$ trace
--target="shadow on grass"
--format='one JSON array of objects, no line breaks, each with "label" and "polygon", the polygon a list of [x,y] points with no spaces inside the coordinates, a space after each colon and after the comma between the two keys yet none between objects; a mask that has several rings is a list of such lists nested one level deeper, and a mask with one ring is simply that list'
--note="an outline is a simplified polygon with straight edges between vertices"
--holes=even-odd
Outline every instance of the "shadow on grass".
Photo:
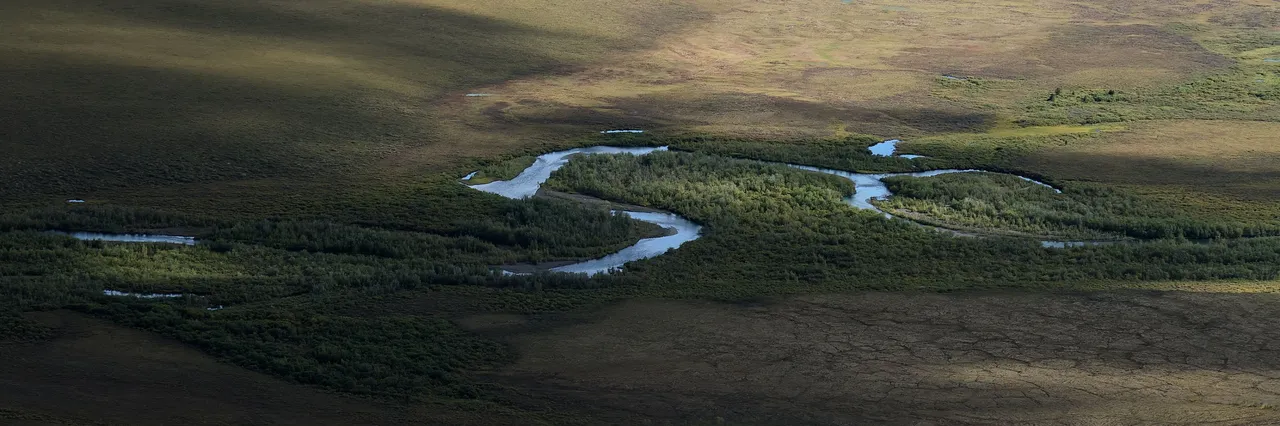
[{"label": "shadow on grass", "polygon": [[[4,6],[23,26],[13,26],[11,42],[0,45],[0,82],[0,114],[0,171],[9,183],[0,188],[0,201],[72,197],[109,189],[283,177],[333,180],[356,172],[371,173],[368,165],[403,148],[447,144],[447,149],[467,151],[467,145],[440,139],[431,110],[433,101],[449,92],[520,76],[564,69],[616,49],[635,48],[644,43],[546,29],[428,6],[347,1],[292,5],[243,1],[215,2],[160,0],[134,4],[62,1]],[[275,197],[292,192],[282,184]]]}]

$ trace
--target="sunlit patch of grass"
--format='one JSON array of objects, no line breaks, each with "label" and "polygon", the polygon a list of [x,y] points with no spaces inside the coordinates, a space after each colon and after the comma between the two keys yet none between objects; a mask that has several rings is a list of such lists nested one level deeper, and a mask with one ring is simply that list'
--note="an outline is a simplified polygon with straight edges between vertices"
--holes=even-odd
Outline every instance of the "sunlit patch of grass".
[{"label": "sunlit patch of grass", "polygon": [[1178,281],[1156,282],[1116,283],[1096,283],[1079,285],[1083,289],[1110,290],[1125,289],[1186,292],[1205,293],[1280,293],[1280,281],[1225,280],[1227,281]]},{"label": "sunlit patch of grass", "polygon": [[[1117,124],[1080,125],[1029,126],[1025,127],[1009,124],[1005,124],[983,133],[973,134],[972,136],[1005,137],[1044,136],[1087,133],[1116,131],[1125,129],[1123,125]],[[971,136],[966,134],[959,134],[958,137]]]},{"label": "sunlit patch of grass", "polygon": [[1177,209],[1196,219],[1248,222],[1273,222],[1280,214],[1280,187],[1277,183],[1279,148],[1275,143],[1275,135],[1280,134],[1280,124],[1255,121],[1166,120],[1091,126],[1061,126],[1015,129],[1002,135],[999,129],[991,133],[946,135],[908,140],[899,145],[902,150],[975,165],[1016,170],[1041,176],[1059,185],[1070,187],[1074,181],[1105,185],[1151,202]]}]

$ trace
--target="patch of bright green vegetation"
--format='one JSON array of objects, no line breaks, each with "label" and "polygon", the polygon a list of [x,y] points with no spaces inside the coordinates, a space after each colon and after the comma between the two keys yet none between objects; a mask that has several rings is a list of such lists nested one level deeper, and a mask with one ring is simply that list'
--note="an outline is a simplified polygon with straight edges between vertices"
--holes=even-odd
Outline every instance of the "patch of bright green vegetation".
[{"label": "patch of bright green vegetation", "polygon": [[1276,238],[1201,245],[1173,241],[1049,251],[1030,240],[956,238],[847,206],[841,199],[841,184],[814,176],[806,178],[783,166],[763,166],[755,162],[676,152],[637,157],[590,157],[576,160],[554,175],[552,185],[600,197],[674,211],[706,225],[703,237],[670,254],[631,265],[628,275],[637,278],[647,293],[669,296],[727,299],[799,292],[888,289],[954,290],[968,288],[997,288],[1005,286],[1060,287],[1077,280],[1101,279],[1116,280],[1239,278],[1262,279],[1274,277],[1280,268],[1258,260],[1280,257]]},{"label": "patch of bright green vegetation", "polygon": [[973,135],[993,137],[1014,137],[1037,136],[1049,136],[1123,130],[1123,126],[1115,124],[1104,124],[1100,125],[1065,125],[1043,126],[1013,126],[999,127],[983,133],[977,134],[959,134],[955,136],[968,136]]},{"label": "patch of bright green vegetation", "polygon": [[[4,215],[0,230],[0,308],[13,311],[70,307],[161,333],[195,345],[237,364],[304,382],[359,394],[476,398],[476,386],[464,373],[511,357],[499,344],[464,332],[442,317],[369,317],[336,314],[323,307],[336,300],[358,304],[385,294],[454,285],[522,291],[538,289],[598,287],[615,281],[560,275],[519,278],[498,275],[491,266],[506,263],[599,257],[659,232],[657,227],[571,203],[542,200],[518,202],[470,191],[453,203],[474,207],[473,216],[458,215],[432,225],[430,217],[422,217],[423,230],[401,230],[394,214],[381,223],[347,224],[330,220],[202,218],[172,213],[97,206],[60,206]],[[200,245],[132,244],[82,241],[41,231],[48,229],[111,231],[167,228],[199,229]],[[148,300],[103,296],[104,289],[143,293],[182,293],[178,299]],[[560,302],[541,305],[567,306]]]},{"label": "patch of bright green vegetation", "polygon": [[869,172],[909,171],[945,167],[948,163],[935,159],[908,160],[904,158],[872,156],[868,150],[869,146],[882,142],[881,138],[863,135],[855,135],[843,138],[821,139],[802,139],[779,141],[749,140],[708,136],[693,136],[659,139],[654,142],[667,144],[674,150],[696,152],[738,158],[809,165],[850,171]]},{"label": "patch of bright green vegetation", "polygon": [[[1257,29],[1238,29],[1234,30],[1227,30],[1217,34],[1205,35],[1200,37],[1200,43],[1212,51],[1236,57],[1249,57],[1261,51],[1275,50],[1280,44],[1280,31]],[[1199,35],[1193,29],[1192,33]]]},{"label": "patch of bright green vegetation", "polygon": [[879,203],[882,207],[949,227],[985,230],[1009,230],[1028,234],[1078,239],[1114,239],[1125,237],[1146,239],[1163,238],[1203,239],[1252,237],[1280,235],[1280,223],[1261,224],[1197,219],[1170,207],[1126,194],[1105,186],[1078,182],[1068,185],[1061,194],[1012,176],[984,173],[963,173],[924,178],[899,177],[884,179],[895,196]]},{"label": "patch of bright green vegetation", "polygon": [[[454,285],[506,290],[502,292],[478,293],[470,297],[511,300],[510,294],[541,289],[621,286],[625,279],[594,278],[560,275],[509,277],[494,272],[490,265],[540,256],[535,246],[498,245],[475,236],[450,237],[401,234],[389,239],[386,232],[359,227],[307,222],[271,221],[239,224],[216,224],[200,245],[132,244],[86,241],[32,230],[0,232],[0,307],[8,311],[70,307],[171,336],[243,366],[334,389],[371,395],[473,398],[480,396],[467,373],[511,358],[502,346],[458,329],[447,318],[429,315],[441,309],[428,309],[425,316],[369,316],[338,312],[326,306],[365,303],[382,295]],[[623,235],[635,230],[633,222],[604,212],[579,208],[578,218],[571,212],[556,219],[577,229],[542,230],[549,235],[571,238],[576,233],[592,240],[623,238],[604,247],[578,247],[576,255],[598,256],[633,242],[639,235]],[[143,293],[181,293],[182,298],[154,300],[104,296],[103,289]],[[478,306],[555,306],[566,309],[582,302],[525,302],[519,304],[492,302]],[[561,251],[573,244],[566,240],[545,242],[552,251]],[[598,216],[604,227],[592,229],[588,217]],[[76,210],[75,216],[93,216],[93,209]],[[557,217],[553,212],[531,213],[530,217]],[[518,239],[536,226],[510,234]],[[525,299],[546,299],[537,294]]]},{"label": "patch of bright green vegetation", "polygon": [[1045,99],[1028,105],[1022,123],[1026,125],[1053,125],[1071,123],[1098,123],[1166,119],[1219,119],[1280,121],[1280,70],[1275,67],[1241,64],[1229,71],[1204,77],[1170,87],[1124,91],[1105,89],[1060,89],[1046,95]]},{"label": "patch of bright green vegetation", "polygon": [[1280,121],[1280,68],[1262,58],[1280,46],[1280,33],[1263,29],[1239,29],[1211,31],[1197,26],[1182,25],[1172,27],[1173,31],[1189,35],[1209,50],[1237,59],[1237,64],[1225,70],[1201,75],[1186,81],[1175,82],[1150,88],[1123,90],[1093,87],[1058,88],[1040,100],[1027,102],[1020,122],[1027,125],[1082,124],[1163,119],[1216,119]]}]

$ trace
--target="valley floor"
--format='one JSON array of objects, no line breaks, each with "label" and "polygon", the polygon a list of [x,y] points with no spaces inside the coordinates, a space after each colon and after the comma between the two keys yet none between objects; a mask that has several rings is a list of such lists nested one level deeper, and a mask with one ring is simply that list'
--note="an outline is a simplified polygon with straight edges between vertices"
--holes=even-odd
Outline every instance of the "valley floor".
[{"label": "valley floor", "polygon": [[760,305],[733,305],[704,302],[635,301],[608,310],[599,321],[515,338],[524,358],[499,376],[524,380],[548,398],[595,405],[605,412],[651,413],[660,420],[678,423],[725,422],[729,424],[900,424],[1252,424],[1280,422],[1280,361],[1273,356],[1280,343],[1280,295],[1120,291],[1071,294],[923,294],[877,293],[801,297]]},{"label": "valley floor", "polygon": [[[458,321],[469,329],[510,342],[521,355],[516,363],[482,375],[483,379],[521,390],[506,397],[522,408],[555,413],[550,423],[619,424],[867,424],[1255,424],[1280,422],[1280,361],[1272,355],[1280,343],[1280,294],[1125,290],[1072,293],[997,293],[941,294],[873,293],[796,297],[755,304],[638,300],[558,323],[515,315],[480,315]],[[356,398],[291,383],[218,362],[184,345],[67,310],[28,314],[55,331],[47,341],[0,344],[0,420],[21,424],[344,424],[526,424],[544,419],[500,412]]]}]

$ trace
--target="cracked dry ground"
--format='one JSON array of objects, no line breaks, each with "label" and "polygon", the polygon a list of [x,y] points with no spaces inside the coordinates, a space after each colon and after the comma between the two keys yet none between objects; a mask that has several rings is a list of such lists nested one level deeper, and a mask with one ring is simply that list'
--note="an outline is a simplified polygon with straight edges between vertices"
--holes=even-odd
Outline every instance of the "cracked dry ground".
[{"label": "cracked dry ground", "polygon": [[512,338],[523,359],[496,376],[534,388],[537,395],[625,423],[691,423],[714,422],[768,424],[1280,424],[1280,372],[1280,295],[1128,291],[1079,294],[866,294],[800,297],[770,304],[750,306],[695,302],[655,301],[633,302],[604,311],[593,321]]}]

